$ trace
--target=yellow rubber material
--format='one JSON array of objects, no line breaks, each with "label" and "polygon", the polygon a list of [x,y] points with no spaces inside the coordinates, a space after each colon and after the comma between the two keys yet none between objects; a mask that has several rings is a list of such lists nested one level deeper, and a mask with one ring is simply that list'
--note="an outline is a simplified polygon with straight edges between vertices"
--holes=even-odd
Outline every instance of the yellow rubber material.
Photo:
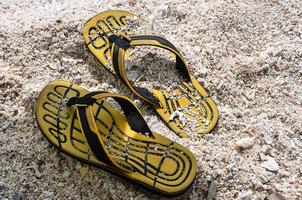
[{"label": "yellow rubber material", "polygon": [[114,34],[121,34],[128,35],[127,31],[121,30],[121,26],[124,26],[128,24],[127,17],[134,17],[135,15],[126,11],[114,10],[109,10],[111,11],[106,11],[99,14],[93,17],[86,22],[83,31],[83,36],[87,46],[92,53],[97,56],[98,61],[108,70],[115,75],[114,69],[109,64],[108,60],[111,60],[111,56],[110,52],[112,44],[109,41],[108,37]]},{"label": "yellow rubber material", "polygon": [[[159,107],[135,91],[132,83],[128,79],[126,74],[124,60],[121,58],[128,52],[121,49],[120,57],[118,58],[119,70],[124,82],[135,94],[149,103],[173,131],[181,137],[188,137],[191,133],[191,131],[202,135],[211,132],[218,122],[218,110],[216,105],[213,100],[197,80],[190,74],[190,81],[188,82],[183,80],[179,83],[175,91],[166,91],[163,89],[154,89],[151,91],[156,98],[161,102],[162,108]],[[122,24],[127,24],[126,17],[135,16],[134,14],[124,11],[119,11],[113,10],[100,13],[88,21],[85,25],[83,32],[84,39],[90,51],[97,59],[104,66],[110,71],[115,74],[113,68],[109,66],[108,60],[111,56],[114,45],[110,43],[107,36],[100,34],[107,31],[107,35],[113,34],[119,31]],[[148,45],[155,46],[164,48],[176,54],[182,58],[180,54],[169,47],[154,40],[135,40],[130,42],[131,46]],[[116,23],[109,24],[109,19],[116,22]],[[183,113],[183,117],[179,116],[178,113]],[[127,31],[122,34],[128,35]],[[98,25],[100,24],[106,24],[106,26]],[[189,71],[187,64],[185,68]],[[186,120],[181,120],[181,118],[186,118]],[[193,127],[192,130],[188,128]]]},{"label": "yellow rubber material", "polygon": [[[156,112],[160,115],[163,120],[168,124],[171,129],[181,137],[188,137],[189,134],[185,128],[185,126],[191,126],[187,124],[195,120],[197,121],[193,130],[195,133],[199,133],[201,135],[205,134],[209,132],[216,126],[218,118],[218,111],[216,106],[213,100],[208,95],[204,89],[194,78],[191,85],[189,85],[183,81],[178,85],[176,90],[172,92],[164,91],[153,89],[153,94],[158,98],[162,105],[162,108],[156,108]],[[182,112],[186,118],[190,122],[182,123],[178,116],[172,119],[171,118],[172,113],[179,110],[185,110]],[[194,120],[191,119],[194,118]]]},{"label": "yellow rubber material", "polygon": [[99,99],[91,106],[92,118],[87,118],[90,124],[94,124],[97,130],[96,134],[102,141],[109,156],[118,165],[110,165],[97,160],[88,146],[80,125],[75,107],[67,107],[66,102],[73,97],[82,97],[90,92],[85,89],[80,87],[63,81],[55,81],[48,84],[41,92],[36,103],[35,113],[38,124],[43,134],[51,143],[62,151],[76,158],[108,170],[119,174],[131,180],[141,184],[158,192],[168,195],[176,195],[185,191],[192,183],[196,174],[196,159],[192,153],[182,146],[156,133],[152,132],[155,138],[148,137],[131,129],[124,115],[112,107],[105,100]]}]

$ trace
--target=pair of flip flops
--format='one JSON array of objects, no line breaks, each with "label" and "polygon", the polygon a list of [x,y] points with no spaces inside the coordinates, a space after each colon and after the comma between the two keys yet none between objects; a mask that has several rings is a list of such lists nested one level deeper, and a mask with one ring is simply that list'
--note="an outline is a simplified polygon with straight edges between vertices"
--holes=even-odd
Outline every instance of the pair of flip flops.
[{"label": "pair of flip flops", "polygon": [[[43,89],[38,98],[35,111],[36,117],[39,127],[44,135],[51,143],[62,151],[76,158],[120,175],[160,193],[167,195],[176,195],[184,192],[192,183],[196,174],[197,165],[195,156],[184,147],[150,130],[139,109],[130,99],[122,95],[99,91],[91,92],[79,86],[63,81],[55,81],[50,83]],[[136,15],[123,11],[106,11],[95,16],[86,23],[83,32],[85,41],[89,49],[99,62],[123,81],[128,88],[136,95],[151,105],[167,125],[177,134],[181,137],[187,137],[190,133],[184,132],[186,126],[191,124],[182,124],[178,118],[173,116],[175,112],[184,111],[184,115],[188,118],[197,118],[199,123],[195,126],[195,130],[203,134],[211,131],[217,123],[218,113],[216,106],[205,90],[191,74],[182,56],[172,43],[161,37],[150,35],[132,35],[121,27],[128,25],[128,19]],[[154,46],[166,49],[175,55],[176,61],[176,67],[181,76],[181,80],[172,95],[169,91],[154,89],[150,91],[144,88],[136,87],[127,77],[124,60],[127,50],[138,46]],[[121,107],[122,113],[109,103],[108,99],[113,99]],[[113,70],[108,61],[111,57]]]}]

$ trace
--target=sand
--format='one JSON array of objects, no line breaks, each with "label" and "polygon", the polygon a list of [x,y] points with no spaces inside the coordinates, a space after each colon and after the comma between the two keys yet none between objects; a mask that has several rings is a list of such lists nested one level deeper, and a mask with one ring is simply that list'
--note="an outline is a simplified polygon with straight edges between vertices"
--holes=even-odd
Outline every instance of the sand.
[{"label": "sand", "polygon": [[[230,1],[215,0],[211,1],[199,0],[152,1],[130,0],[98,1],[77,0],[71,1],[0,1],[0,161],[0,199],[144,199],[161,197],[102,170],[87,165],[58,152],[48,142],[42,135],[37,127],[34,117],[34,104],[40,91],[48,82],[59,79],[69,81],[92,90],[104,90],[121,93],[132,97],[141,109],[152,130],[158,132],[190,149],[196,155],[198,162],[198,172],[193,186],[178,199],[206,199],[210,187],[209,198],[216,196],[216,199],[247,199],[260,200],[275,192],[282,194],[286,199],[295,200],[302,199],[302,77],[302,2],[298,0],[250,1],[246,0]],[[118,80],[103,68],[97,65],[85,47],[81,32],[84,22],[96,14],[107,9],[121,9],[133,12],[150,22],[157,32],[170,40],[184,55],[194,75],[202,82],[216,102],[220,113],[220,118],[217,128],[211,133],[202,138],[195,135],[182,139],[178,137],[162,123],[150,106],[134,98],[130,91]],[[159,66],[154,72],[162,72]]]}]

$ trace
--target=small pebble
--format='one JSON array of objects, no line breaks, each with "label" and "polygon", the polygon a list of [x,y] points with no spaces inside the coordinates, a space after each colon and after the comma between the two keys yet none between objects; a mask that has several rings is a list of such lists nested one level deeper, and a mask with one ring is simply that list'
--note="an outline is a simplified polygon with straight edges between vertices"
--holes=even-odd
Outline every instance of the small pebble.
[{"label": "small pebble", "polygon": [[273,157],[267,156],[265,157],[266,161],[265,161],[261,164],[261,168],[262,167],[268,170],[269,171],[273,172],[277,172],[279,170],[279,166],[278,164]]},{"label": "small pebble", "polygon": [[88,166],[83,166],[85,167],[81,167],[80,170],[80,176],[83,177],[88,173],[88,168],[89,170]]},{"label": "small pebble", "polygon": [[140,75],[140,73],[139,75],[137,71],[128,71],[127,74],[128,79],[132,81],[135,81]]},{"label": "small pebble", "polygon": [[5,122],[3,126],[2,127],[3,132],[4,131],[10,127],[11,127],[11,122]]},{"label": "small pebble", "polygon": [[264,199],[267,200],[286,200],[286,198],[279,193],[277,192],[275,192],[273,193]]},{"label": "small pebble", "polygon": [[209,188],[207,198],[207,200],[215,200],[216,198],[217,190],[217,186],[218,184],[214,181],[212,181]]},{"label": "small pebble", "polygon": [[52,197],[54,194],[54,192],[47,191],[43,191],[43,193],[45,196],[46,197]]},{"label": "small pebble", "polygon": [[270,144],[269,145],[273,143],[273,140],[271,136],[267,134],[264,135],[264,142],[265,140],[266,144]]},{"label": "small pebble", "polygon": [[69,177],[71,173],[69,171],[65,171],[63,174],[64,179],[65,178],[68,178]]},{"label": "small pebble", "polygon": [[272,52],[272,56],[274,56],[275,57],[280,55],[282,51],[282,48],[275,48]]},{"label": "small pebble", "polygon": [[253,191],[251,190],[247,190],[249,191],[246,191],[242,193],[239,194],[237,198],[237,200],[243,200],[247,199],[253,195]]},{"label": "small pebble", "polygon": [[126,61],[125,59],[125,65],[126,71],[128,71],[132,69],[133,65],[132,61],[127,59]]},{"label": "small pebble", "polygon": [[35,177],[40,178],[42,177],[42,175],[39,170],[37,165],[36,167],[35,165],[34,170]]},{"label": "small pebble", "polygon": [[240,148],[241,149],[247,149],[251,148],[254,144],[255,140],[253,139],[255,138],[248,137],[240,139],[235,142],[236,146]]}]

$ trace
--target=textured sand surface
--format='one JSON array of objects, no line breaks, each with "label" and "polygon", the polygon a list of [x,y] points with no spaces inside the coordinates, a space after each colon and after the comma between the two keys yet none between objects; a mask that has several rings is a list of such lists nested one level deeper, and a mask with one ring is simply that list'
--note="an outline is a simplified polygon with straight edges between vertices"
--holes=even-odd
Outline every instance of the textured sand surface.
[{"label": "textured sand surface", "polygon": [[[72,82],[92,90],[105,90],[130,95],[130,91],[112,75],[97,65],[85,47],[81,32],[84,22],[99,12],[109,9],[119,9],[131,11],[143,17],[156,27],[156,31],[170,40],[185,56],[193,73],[202,82],[216,102],[220,113],[220,118],[217,128],[211,133],[202,138],[194,136],[184,139],[180,139],[162,123],[150,106],[136,100],[152,129],[184,145],[196,155],[198,162],[198,173],[193,186],[179,199],[206,199],[211,181],[217,183],[217,199],[262,199],[276,191],[288,199],[302,199],[302,29],[302,0],[247,1],[198,0],[152,1],[133,0],[97,1],[78,0],[70,1],[5,1],[0,1],[0,170],[0,199],[143,199],[160,197],[113,175],[75,160],[56,151],[41,134],[35,122],[33,108],[37,97],[42,88],[50,81],[60,79]],[[153,70],[163,73],[159,67]]]}]

